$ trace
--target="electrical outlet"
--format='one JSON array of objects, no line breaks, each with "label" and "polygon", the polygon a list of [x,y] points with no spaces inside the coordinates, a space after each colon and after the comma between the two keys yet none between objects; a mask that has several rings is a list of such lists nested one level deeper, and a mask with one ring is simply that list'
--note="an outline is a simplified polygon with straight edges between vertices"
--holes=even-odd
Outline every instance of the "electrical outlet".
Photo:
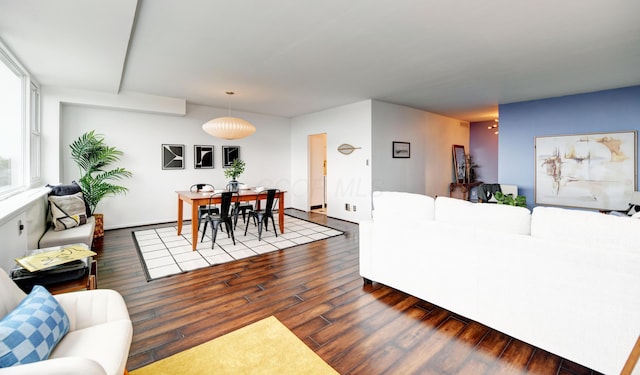
[{"label": "electrical outlet", "polygon": [[352,208],[352,209],[355,213],[356,209],[356,205],[353,205]]},{"label": "electrical outlet", "polygon": [[345,209],[346,211],[350,211],[351,209],[350,204],[348,203],[345,204]]}]

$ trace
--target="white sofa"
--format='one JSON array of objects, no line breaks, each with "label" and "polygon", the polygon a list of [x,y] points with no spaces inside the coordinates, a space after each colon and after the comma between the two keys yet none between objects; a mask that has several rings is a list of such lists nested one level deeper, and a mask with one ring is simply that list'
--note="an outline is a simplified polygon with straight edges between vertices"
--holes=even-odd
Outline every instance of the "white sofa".
[{"label": "white sofa", "polygon": [[[372,220],[360,221],[360,273],[366,282],[375,281],[405,292],[482,323],[518,339],[606,374],[620,374],[640,334],[640,220],[588,211],[536,206],[532,212],[525,208],[494,204],[478,204],[446,197],[433,198],[423,195],[394,192],[374,192]],[[640,365],[636,365],[633,374],[640,374]]]},{"label": "white sofa", "polygon": [[[0,375],[19,374],[96,374],[119,375],[124,374],[132,337],[132,324],[124,301],[120,294],[113,290],[97,289],[98,290],[83,291],[54,295],[68,316],[70,325],[69,331],[54,348],[47,360],[0,369]],[[0,271],[0,320],[16,307],[26,296],[8,276],[5,272]]]}]

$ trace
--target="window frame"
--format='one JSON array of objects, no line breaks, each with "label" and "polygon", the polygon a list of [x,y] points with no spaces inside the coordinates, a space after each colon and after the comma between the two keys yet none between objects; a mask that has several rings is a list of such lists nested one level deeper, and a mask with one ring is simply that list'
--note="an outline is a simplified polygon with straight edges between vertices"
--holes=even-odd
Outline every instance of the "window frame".
[{"label": "window frame", "polygon": [[20,80],[21,84],[20,103],[21,103],[20,114],[21,118],[20,123],[20,148],[19,155],[21,155],[17,168],[21,169],[21,177],[19,182],[0,192],[0,201],[7,199],[17,194],[40,184],[41,160],[41,109],[40,105],[41,98],[40,85],[33,78],[20,62],[0,40],[0,63],[5,65],[8,69],[15,73]]}]

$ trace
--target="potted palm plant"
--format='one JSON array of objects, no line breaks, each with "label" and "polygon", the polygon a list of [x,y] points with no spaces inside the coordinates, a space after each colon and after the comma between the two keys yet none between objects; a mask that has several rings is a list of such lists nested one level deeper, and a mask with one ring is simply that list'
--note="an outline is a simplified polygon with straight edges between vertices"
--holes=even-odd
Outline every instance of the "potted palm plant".
[{"label": "potted palm plant", "polygon": [[70,145],[72,159],[79,167],[81,176],[78,182],[83,190],[83,194],[92,214],[95,218],[96,223],[94,237],[100,237],[104,235],[103,220],[103,214],[96,214],[95,211],[98,204],[102,199],[109,195],[126,194],[128,188],[114,184],[111,182],[131,177],[132,173],[124,168],[119,167],[107,171],[108,166],[118,161],[123,153],[114,147],[110,147],[105,143],[104,138],[101,134],[97,134],[92,130],[82,135]]},{"label": "potted palm plant", "polygon": [[244,172],[245,168],[245,162],[240,159],[235,159],[232,163],[230,167],[225,170],[224,173],[225,177],[230,178],[229,186],[229,190],[236,193],[239,189],[239,184],[237,178]]}]

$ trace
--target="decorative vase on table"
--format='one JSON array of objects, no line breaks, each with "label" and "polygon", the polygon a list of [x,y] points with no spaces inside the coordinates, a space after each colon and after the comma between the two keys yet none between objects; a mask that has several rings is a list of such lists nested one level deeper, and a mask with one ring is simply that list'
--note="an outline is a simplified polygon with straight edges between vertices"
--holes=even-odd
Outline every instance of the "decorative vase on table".
[{"label": "decorative vase on table", "polygon": [[239,183],[236,179],[245,171],[245,162],[240,159],[235,159],[229,167],[224,172],[224,176],[231,179],[228,185],[228,190],[232,192],[239,192]]},{"label": "decorative vase on table", "polygon": [[238,181],[234,179],[235,180],[231,180],[228,185],[228,190],[231,192],[238,192],[239,190],[239,183]]}]

